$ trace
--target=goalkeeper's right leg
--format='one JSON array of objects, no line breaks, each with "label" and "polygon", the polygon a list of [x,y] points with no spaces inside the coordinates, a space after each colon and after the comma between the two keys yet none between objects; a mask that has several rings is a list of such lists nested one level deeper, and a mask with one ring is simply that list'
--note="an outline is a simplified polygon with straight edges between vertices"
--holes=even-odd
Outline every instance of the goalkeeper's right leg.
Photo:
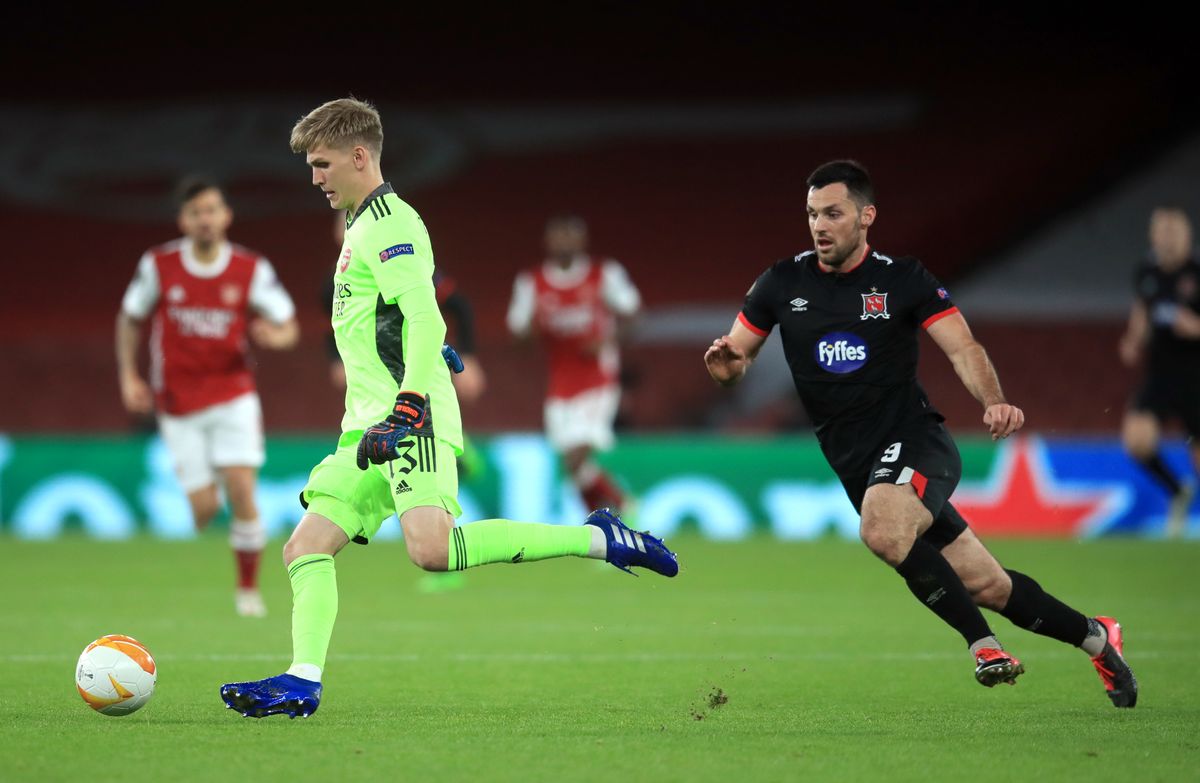
[{"label": "goalkeeper's right leg", "polygon": [[224,684],[219,691],[227,707],[247,717],[263,717],[276,714],[307,717],[317,710],[322,692],[321,677],[337,612],[338,600],[334,556],[349,540],[345,531],[319,512],[334,513],[339,502],[324,495],[309,499],[309,509],[284,548],[284,557],[293,590],[293,664],[286,673],[260,680]]}]

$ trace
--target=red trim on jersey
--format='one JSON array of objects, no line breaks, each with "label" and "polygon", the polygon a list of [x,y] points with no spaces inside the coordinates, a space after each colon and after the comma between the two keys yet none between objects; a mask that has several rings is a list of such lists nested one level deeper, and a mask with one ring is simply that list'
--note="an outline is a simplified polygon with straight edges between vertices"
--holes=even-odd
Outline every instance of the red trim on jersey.
[{"label": "red trim on jersey", "polygon": [[910,483],[915,490],[919,498],[923,498],[927,485],[927,478],[922,474],[914,470],[910,479]]},{"label": "red trim on jersey", "polygon": [[739,312],[737,319],[742,325],[755,334],[761,337],[766,337],[769,335],[769,331],[765,331],[752,324],[746,317],[743,312]]},{"label": "red trim on jersey", "polygon": [[960,312],[956,306],[953,306],[946,310],[936,313],[928,318],[921,324],[921,328],[926,329],[937,321],[945,317]]},{"label": "red trim on jersey", "polygon": [[818,269],[825,273],[838,273],[845,274],[850,272],[859,267],[865,260],[871,252],[871,246],[868,244],[859,260],[850,267],[845,269],[829,267],[818,259]]}]

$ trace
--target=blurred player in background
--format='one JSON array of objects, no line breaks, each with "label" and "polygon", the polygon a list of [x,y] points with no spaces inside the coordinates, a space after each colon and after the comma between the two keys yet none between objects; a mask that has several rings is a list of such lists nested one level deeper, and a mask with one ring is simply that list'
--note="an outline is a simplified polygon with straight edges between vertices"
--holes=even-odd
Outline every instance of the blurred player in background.
[{"label": "blurred player in background", "polygon": [[963,636],[976,663],[975,678],[985,686],[1015,681],[1025,667],[999,644],[978,606],[989,607],[1023,628],[1082,648],[1091,658],[1115,707],[1134,707],[1138,685],[1122,656],[1121,626],[1109,617],[1089,618],[1048,594],[1030,576],[1000,566],[948,501],[962,473],[958,450],[916,378],[919,330],[924,329],[949,358],[963,383],[984,408],[983,421],[994,439],[1005,438],[1023,426],[1023,412],[1006,401],[993,366],[945,289],[915,258],[887,256],[869,247],[866,233],[876,218],[873,187],[867,171],[854,161],[834,161],[817,168],[808,179],[807,213],[815,249],[775,263],[754,282],[729,334],[714,341],[704,357],[710,375],[725,386],[740,382],[773,328],[778,325],[797,391],[813,420],[822,450],[861,517],[860,537],[872,552],[896,570],[919,600]]},{"label": "blurred player in background", "polygon": [[[452,374],[451,378],[460,402],[471,405],[480,399],[486,387],[486,376],[476,353],[474,310],[469,300],[458,287],[456,281],[438,269],[434,270],[433,281],[439,309],[447,323],[447,340],[453,344],[462,364],[462,369]],[[425,572],[418,581],[418,589],[424,592],[438,592],[463,586],[465,577],[462,572]],[[477,449],[464,431],[463,436],[463,452],[457,459],[460,479],[475,478],[483,471],[484,463]],[[346,386],[345,367],[338,352],[334,332],[329,331],[330,378],[335,387],[344,390]],[[340,210],[335,212],[333,235],[339,251],[344,243],[346,224],[346,213]],[[331,277],[324,289],[321,302],[324,307],[333,300],[335,288]]]},{"label": "blurred player in background", "polygon": [[536,334],[545,345],[549,367],[549,384],[544,409],[544,423],[548,441],[562,457],[565,466],[586,507],[623,509],[628,502],[619,484],[594,460],[594,451],[611,449],[614,441],[613,425],[620,403],[618,333],[640,308],[640,295],[619,262],[587,254],[588,233],[585,221],[574,215],[561,215],[548,220],[544,237],[547,258],[540,266],[517,275],[507,316],[508,329],[521,340]]},{"label": "blurred player in background", "polygon": [[[247,334],[258,347],[275,350],[292,349],[300,337],[293,304],[266,257],[225,239],[233,215],[218,184],[194,177],[180,186],[178,224],[184,237],[146,251],[126,292],[116,324],[116,351],[122,402],[131,413],[148,414],[157,408],[160,433],[172,456],[180,485],[187,495],[197,530],[204,530],[220,510],[219,479],[231,508],[230,542],[236,557],[238,576],[235,605],[240,615],[261,617],[266,611],[258,587],[259,559],[266,540],[255,498],[257,473],[264,460],[262,416],[248,355]],[[136,365],[142,322],[153,316],[151,340],[151,386],[143,380]]]},{"label": "blurred player in background", "polygon": [[1135,296],[1126,330],[1119,343],[1119,356],[1127,366],[1136,367],[1145,352],[1147,360],[1143,381],[1125,416],[1121,435],[1126,449],[1170,495],[1166,530],[1171,537],[1183,533],[1189,507],[1197,491],[1195,479],[1177,477],[1162,459],[1159,449],[1162,424],[1179,418],[1188,433],[1194,468],[1200,473],[1200,265],[1194,255],[1191,222],[1181,208],[1163,206],[1152,211],[1149,230],[1150,257],[1135,270]]},{"label": "blurred player in background", "polygon": [[[409,559],[426,571],[455,571],[492,563],[516,563],[568,556],[603,559],[625,570],[637,565],[671,577],[678,572],[678,560],[656,537],[632,531],[606,509],[591,513],[582,526],[563,526],[492,519],[454,526],[459,513],[456,455],[463,449],[459,407],[443,351],[446,330],[433,286],[434,260],[429,236],[419,215],[397,195],[380,171],[383,131],[377,110],[353,98],[329,101],[299,120],[291,132],[292,151],[305,154],[313,181],[333,208],[349,212],[345,240],[335,266],[332,317],[338,351],[346,367],[346,409],[336,450],[314,468],[300,498],[307,510],[283,550],[294,599],[292,618],[293,662],[286,673],[257,681],[228,683],[219,690],[226,705],[247,716],[311,715],[321,703],[323,670],[339,603],[334,557],[351,540],[365,545],[394,512],[399,518]],[[394,687],[394,674],[383,671],[382,687]]]}]

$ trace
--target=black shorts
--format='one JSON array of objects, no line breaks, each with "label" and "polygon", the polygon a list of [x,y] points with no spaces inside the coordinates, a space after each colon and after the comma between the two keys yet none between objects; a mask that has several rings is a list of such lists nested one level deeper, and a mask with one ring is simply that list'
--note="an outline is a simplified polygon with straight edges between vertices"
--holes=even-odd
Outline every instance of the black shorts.
[{"label": "black shorts", "polygon": [[1135,411],[1151,413],[1162,422],[1178,417],[1191,437],[1200,439],[1200,377],[1195,377],[1149,373],[1134,397],[1131,407]]},{"label": "black shorts", "polygon": [[910,484],[933,517],[933,524],[921,537],[939,549],[954,541],[968,525],[948,501],[961,477],[961,460],[957,447],[941,422],[932,417],[922,417],[903,424],[885,438],[871,465],[863,470],[838,475],[856,510],[861,513],[862,502],[868,487],[880,483]]}]

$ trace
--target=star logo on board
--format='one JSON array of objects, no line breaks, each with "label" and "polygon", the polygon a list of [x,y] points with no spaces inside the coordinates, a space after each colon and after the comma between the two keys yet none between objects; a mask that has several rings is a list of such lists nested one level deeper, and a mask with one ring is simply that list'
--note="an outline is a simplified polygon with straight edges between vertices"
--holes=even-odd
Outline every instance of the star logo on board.
[{"label": "star logo on board", "polygon": [[950,500],[977,534],[1040,537],[1068,537],[1097,535],[1124,513],[1132,499],[1128,488],[1118,484],[1061,483],[1056,479],[1040,438],[1029,437],[1009,440],[1004,443],[987,480],[973,485],[963,485]]}]

